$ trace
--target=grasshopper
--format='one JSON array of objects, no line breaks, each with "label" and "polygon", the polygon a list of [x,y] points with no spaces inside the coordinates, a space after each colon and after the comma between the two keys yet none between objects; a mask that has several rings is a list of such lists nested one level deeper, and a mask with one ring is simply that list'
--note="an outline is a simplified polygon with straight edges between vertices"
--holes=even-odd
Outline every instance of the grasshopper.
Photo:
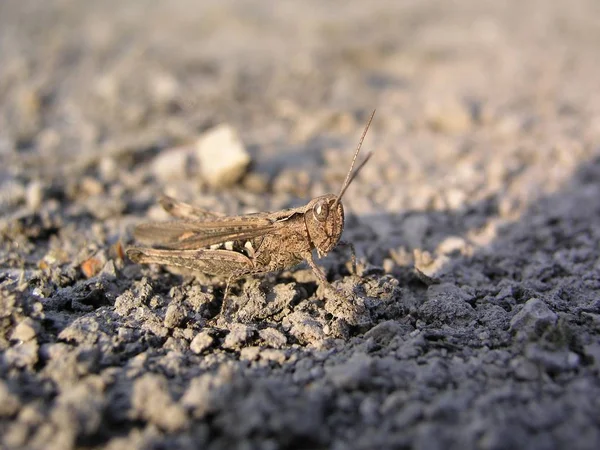
[{"label": "grasshopper", "polygon": [[[319,282],[332,289],[323,271],[313,260],[313,249],[320,259],[340,243],[344,225],[344,211],[341,200],[348,187],[372,155],[368,154],[353,173],[353,168],[374,115],[373,111],[360,139],[344,182],[338,194],[326,194],[313,199],[305,206],[274,212],[265,212],[236,216],[226,216],[201,209],[163,195],[158,202],[172,216],[180,220],[158,223],[146,223],[137,226],[134,231],[135,238],[156,248],[131,247],[127,251],[127,256],[136,263],[148,264],[152,263],[183,268],[227,279],[224,295],[225,300],[231,282],[244,276],[285,270],[306,260]],[[357,273],[354,246],[345,243],[351,248],[353,273]]]}]

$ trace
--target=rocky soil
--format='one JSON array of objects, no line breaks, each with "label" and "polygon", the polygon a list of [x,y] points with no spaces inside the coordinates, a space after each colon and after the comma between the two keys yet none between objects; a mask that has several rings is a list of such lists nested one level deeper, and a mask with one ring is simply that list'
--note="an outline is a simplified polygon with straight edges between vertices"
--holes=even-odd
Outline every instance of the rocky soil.
[{"label": "rocky soil", "polygon": [[[318,2],[202,1],[1,1],[0,7],[0,447],[10,449],[193,449],[351,448],[356,449],[597,449],[600,443],[600,12],[597,0],[549,1],[340,1]],[[341,295],[322,288],[307,265],[234,283],[222,315],[223,281],[134,264],[124,256],[134,224],[168,218],[155,201],[163,193],[218,213],[239,214],[298,206],[319,195],[339,190],[364,125],[373,107],[378,110],[364,147],[375,154],[345,195],[346,225],[343,238],[357,247],[358,275],[350,272],[348,252],[340,248],[318,262]]]}]

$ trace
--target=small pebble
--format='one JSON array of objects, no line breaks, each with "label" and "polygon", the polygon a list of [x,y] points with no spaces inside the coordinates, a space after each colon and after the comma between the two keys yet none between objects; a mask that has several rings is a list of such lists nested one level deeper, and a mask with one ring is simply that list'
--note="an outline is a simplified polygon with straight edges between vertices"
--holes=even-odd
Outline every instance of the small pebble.
[{"label": "small pebble", "polygon": [[232,185],[239,181],[246,171],[251,160],[250,156],[235,129],[228,125],[224,124],[216,127],[203,134],[198,140],[196,144],[196,154],[200,167],[201,177],[214,187],[223,187]]},{"label": "small pebble", "polygon": [[2,380],[0,380],[0,417],[5,418],[11,417],[17,413],[21,405],[18,397],[13,394],[10,390],[7,384]]},{"label": "small pebble", "polygon": [[118,167],[117,163],[114,158],[108,157],[103,157],[100,161],[98,167],[99,173],[102,179],[107,182],[111,182],[116,180],[118,176]]},{"label": "small pebble", "polygon": [[167,308],[164,321],[164,325],[168,328],[175,328],[181,325],[184,320],[186,316],[185,310],[183,305],[175,303],[171,303]]},{"label": "small pebble", "polygon": [[428,125],[436,131],[448,133],[459,133],[467,131],[472,127],[472,120],[471,113],[466,104],[456,99],[452,99],[448,101],[433,103],[428,106],[426,113]]},{"label": "small pebble", "polygon": [[528,335],[534,335],[541,336],[545,329],[556,324],[558,317],[543,301],[537,298],[532,298],[527,301],[523,307],[510,321],[510,327],[511,331]]},{"label": "small pebble", "polygon": [[22,321],[15,327],[11,336],[11,340],[16,340],[20,341],[25,342],[29,341],[35,338],[39,329],[38,323],[28,317]]},{"label": "small pebble", "polygon": [[160,152],[153,160],[151,169],[156,178],[162,181],[171,181],[185,178],[189,173],[189,167],[193,152],[193,147],[182,147],[166,149]]},{"label": "small pebble", "polygon": [[80,187],[81,191],[90,196],[98,195],[102,193],[104,189],[102,183],[98,180],[92,177],[84,177],[80,183]]},{"label": "small pebble", "polygon": [[209,348],[214,342],[214,338],[206,331],[202,331],[196,335],[190,344],[190,348],[194,353],[199,354]]},{"label": "small pebble", "polygon": [[241,350],[240,355],[240,359],[250,361],[254,361],[258,359],[260,351],[260,347],[256,346],[252,346],[250,347],[246,347]]},{"label": "small pebble", "polygon": [[283,350],[275,349],[265,349],[260,352],[260,358],[264,360],[276,362],[282,365],[286,360],[286,354]]},{"label": "small pebble", "polygon": [[254,329],[245,324],[237,323],[231,326],[229,334],[226,337],[223,344],[223,347],[228,348],[240,348],[251,338],[254,333]]},{"label": "small pebble", "polygon": [[28,184],[26,191],[26,199],[27,207],[31,210],[37,210],[41,207],[43,199],[43,187],[41,181],[35,180]]},{"label": "small pebble", "polygon": [[244,178],[243,182],[244,188],[250,192],[257,194],[261,194],[267,191],[269,186],[269,182],[266,176],[262,174],[256,173],[248,173]]},{"label": "small pebble", "polygon": [[285,335],[279,331],[273,328],[266,328],[259,331],[259,337],[269,346],[275,348],[279,348],[283,346],[287,343],[287,339]]}]

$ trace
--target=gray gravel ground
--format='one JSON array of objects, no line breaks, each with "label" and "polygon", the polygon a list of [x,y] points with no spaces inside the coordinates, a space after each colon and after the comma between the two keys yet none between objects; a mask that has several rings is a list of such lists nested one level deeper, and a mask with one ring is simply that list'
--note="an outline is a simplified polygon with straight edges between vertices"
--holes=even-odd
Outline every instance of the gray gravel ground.
[{"label": "gray gravel ground", "polygon": [[[9,449],[132,448],[275,449],[279,448],[386,449],[595,449],[600,447],[600,98],[600,5],[597,0],[549,1],[309,1],[305,2],[4,0],[0,7],[0,447]],[[166,218],[154,201],[163,192],[203,207],[232,214],[297,206],[317,195],[338,190],[366,117],[375,106],[378,112],[365,145],[375,154],[345,198],[347,221],[343,239],[355,242],[359,258],[359,278],[348,273],[348,254],[337,250],[320,262],[346,299],[331,297],[306,266],[261,278],[249,278],[234,285],[225,316],[218,315],[224,287],[218,281],[175,274],[157,266],[137,266],[122,257],[122,247],[132,244],[131,226],[144,220]],[[254,161],[245,177],[235,185],[217,186],[194,161],[193,143],[216,124],[227,124],[241,139]]]}]

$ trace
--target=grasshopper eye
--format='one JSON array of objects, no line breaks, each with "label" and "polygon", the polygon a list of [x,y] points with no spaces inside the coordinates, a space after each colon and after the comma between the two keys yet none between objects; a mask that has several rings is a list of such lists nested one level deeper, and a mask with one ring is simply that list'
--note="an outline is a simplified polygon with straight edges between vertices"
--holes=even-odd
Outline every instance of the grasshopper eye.
[{"label": "grasshopper eye", "polygon": [[320,222],[324,222],[327,218],[329,214],[329,208],[327,202],[323,200],[321,200],[314,206],[313,210],[313,214],[316,219]]}]

